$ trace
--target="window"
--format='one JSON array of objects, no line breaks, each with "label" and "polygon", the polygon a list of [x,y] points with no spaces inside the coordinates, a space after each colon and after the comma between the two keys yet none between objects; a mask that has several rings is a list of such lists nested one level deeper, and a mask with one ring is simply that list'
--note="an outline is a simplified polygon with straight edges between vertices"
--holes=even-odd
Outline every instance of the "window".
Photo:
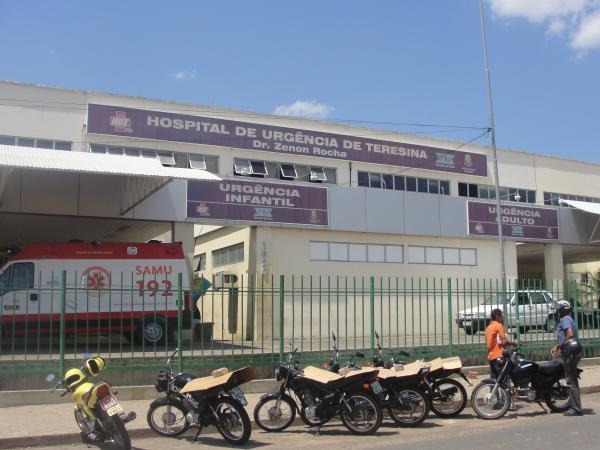
[{"label": "window", "polygon": [[105,146],[100,146],[93,144],[89,146],[92,153],[105,154],[106,154],[107,151]]},{"label": "window", "polygon": [[529,292],[529,297],[532,304],[546,304],[548,303],[545,296],[544,296],[542,292]]},{"label": "window", "polygon": [[370,187],[375,188],[380,188],[382,187],[381,176],[380,174],[369,173],[370,181]]},{"label": "window", "polygon": [[0,144],[5,145],[15,145],[15,137],[5,136],[0,136]]},{"label": "window", "polygon": [[268,173],[264,162],[262,161],[255,161],[253,160],[249,162],[252,170],[252,175],[266,176]]},{"label": "window", "polygon": [[324,242],[310,242],[310,259],[313,260],[324,261],[329,260],[329,248],[328,243]]},{"label": "window", "polygon": [[125,148],[124,154],[127,156],[140,157],[140,151],[139,149],[131,148]]},{"label": "window", "polygon": [[297,179],[298,175],[295,166],[291,164],[280,164],[280,170],[281,176],[285,179]]},{"label": "window", "polygon": [[393,176],[384,174],[383,176],[382,174],[382,187],[385,189],[394,189],[394,184],[393,186],[394,181]]},{"label": "window", "polygon": [[17,145],[21,146],[30,147],[35,147],[34,140],[35,139],[29,138],[23,138],[19,137],[18,139],[17,137]]},{"label": "window", "polygon": [[244,243],[239,243],[239,244],[213,251],[212,255],[213,261],[213,267],[216,267],[238,263],[244,261]]},{"label": "window", "polygon": [[309,181],[314,182],[322,182],[327,181],[327,177],[323,168],[321,167],[309,167],[310,175]]},{"label": "window", "polygon": [[363,187],[369,187],[369,173],[367,172],[358,172],[358,186]]},{"label": "window", "polygon": [[560,200],[571,200],[584,201],[594,203],[600,203],[600,198],[596,197],[582,196],[577,196],[568,194],[548,192],[544,192],[544,204],[547,205],[559,206],[570,207],[570,205],[560,203]]},{"label": "window", "polygon": [[155,151],[145,150],[141,150],[141,155],[142,157],[156,159],[157,157],[157,155]]},{"label": "window", "polygon": [[368,261],[371,262],[385,262],[385,246],[383,245],[375,245],[369,244],[368,247]]},{"label": "window", "polygon": [[55,142],[54,143],[54,147],[56,150],[71,151],[71,142],[57,141]]},{"label": "window", "polygon": [[252,174],[252,169],[249,160],[235,159],[234,160],[234,173],[240,175],[248,175]]},{"label": "window", "polygon": [[32,289],[34,285],[34,264],[29,262],[24,263],[15,263],[6,268],[0,279],[0,292],[4,292],[22,290]]},{"label": "window", "polygon": [[108,154],[122,156],[123,154],[123,149],[121,148],[116,148],[108,147]]},{"label": "window", "polygon": [[408,246],[408,255],[409,263],[416,264],[427,264],[460,265],[476,265],[476,249],[466,249],[435,247],[412,246]]},{"label": "window", "polygon": [[367,244],[349,244],[349,260],[352,261],[363,262],[367,261]]},{"label": "window", "polygon": [[402,176],[394,176],[394,189],[397,190],[405,190],[405,178]]},{"label": "window", "polygon": [[159,161],[160,161],[163,166],[171,167],[175,166],[175,159],[172,153],[159,153],[158,156]]},{"label": "window", "polygon": [[201,170],[206,170],[207,166],[206,163],[206,159],[204,155],[200,155],[190,154],[189,157],[189,168]]},{"label": "window", "polygon": [[23,137],[7,136],[0,136],[0,144],[7,145],[14,145],[37,148],[63,150],[70,151],[72,143],[64,141],[56,141],[48,139],[39,139]]},{"label": "window", "polygon": [[36,148],[53,149],[54,147],[54,143],[53,141],[45,140],[40,140],[38,139],[36,143]]},{"label": "window", "polygon": [[405,178],[406,182],[406,191],[415,192],[417,191],[417,185],[416,178],[412,177],[407,177]]},{"label": "window", "polygon": [[[492,199],[496,199],[496,190],[494,186],[463,183],[458,183],[459,192],[459,196],[473,198]],[[500,187],[500,199],[506,201],[512,201],[524,203],[536,203],[536,191],[518,188],[508,187]]]},{"label": "window", "polygon": [[198,255],[196,265],[195,263],[196,268],[195,271],[202,271],[206,270],[206,253],[201,253],[203,254]]},{"label": "window", "polygon": [[330,242],[318,242],[310,241],[310,259],[314,261],[339,261],[362,262],[387,263],[403,263],[403,245],[397,245],[370,244],[358,243]]},{"label": "window", "polygon": [[518,292],[517,295],[517,299],[516,304],[520,306],[528,305],[530,304],[529,299],[528,293],[524,292]]},{"label": "window", "polygon": [[439,185],[440,183],[440,194],[443,195],[450,195],[450,186],[449,181],[440,180]]},{"label": "window", "polygon": [[428,184],[427,179],[419,178],[417,180],[417,191],[420,192],[427,193],[428,191]]}]

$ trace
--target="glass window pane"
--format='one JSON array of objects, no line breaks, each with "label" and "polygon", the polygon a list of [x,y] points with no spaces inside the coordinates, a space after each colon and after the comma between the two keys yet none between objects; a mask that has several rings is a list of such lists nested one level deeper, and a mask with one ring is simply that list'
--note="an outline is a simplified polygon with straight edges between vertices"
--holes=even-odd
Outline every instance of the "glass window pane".
[{"label": "glass window pane", "polygon": [[405,190],[405,180],[403,176],[395,176],[394,179],[394,186],[395,190]]},{"label": "glass window pane", "polygon": [[250,161],[250,163],[252,170],[252,174],[259,175],[263,175],[263,176],[268,174],[265,164],[263,161]]},{"label": "glass window pane", "polygon": [[460,264],[459,249],[453,248],[444,248],[443,251],[443,263],[445,264],[449,264],[456,265]]},{"label": "glass window pane", "polygon": [[336,169],[332,168],[323,168],[323,172],[324,178],[323,182],[329,184],[336,184]]},{"label": "glass window pane", "polygon": [[131,148],[126,148],[125,151],[125,155],[129,156],[138,157],[140,156],[140,151],[139,149]]},{"label": "glass window pane", "polygon": [[56,141],[54,147],[56,150],[71,151],[71,142]]},{"label": "glass window pane", "polygon": [[296,179],[298,175],[297,174],[295,166],[292,164],[281,164],[280,167],[281,175],[285,178],[292,179]]},{"label": "glass window pane", "polygon": [[123,150],[122,148],[108,147],[108,153],[112,155],[123,155]]},{"label": "glass window pane", "polygon": [[403,246],[387,245],[385,247],[386,254],[385,257],[386,262],[399,263],[403,263]]},{"label": "glass window pane", "polygon": [[443,263],[442,252],[442,248],[436,247],[427,247],[425,250],[425,257],[426,263],[431,264],[441,264]]},{"label": "glass window pane", "polygon": [[[517,195],[519,199],[518,201],[521,202],[526,203],[527,201],[527,191],[524,189],[517,189]],[[516,198],[515,199],[516,201]]]},{"label": "glass window pane", "polygon": [[36,142],[36,147],[39,148],[49,149],[53,149],[54,145],[53,146],[53,141],[47,140],[42,140],[38,139]]},{"label": "glass window pane", "polygon": [[349,261],[363,262],[367,260],[367,244],[349,244]]},{"label": "glass window pane", "polygon": [[369,187],[369,173],[367,172],[363,172],[359,171],[357,174],[358,178],[358,186],[365,187]]},{"label": "glass window pane", "polygon": [[487,187],[483,186],[479,186],[479,198],[488,199],[489,197],[489,192]]},{"label": "glass window pane", "polygon": [[315,182],[321,182],[328,181],[328,175],[322,167],[317,167],[311,166],[310,169],[310,180],[308,181]]},{"label": "glass window pane", "polygon": [[202,170],[206,170],[207,166],[205,157],[204,155],[190,154],[189,155],[189,167],[193,169]]},{"label": "glass window pane", "polygon": [[382,187],[385,189],[392,189],[394,188],[393,183],[393,176],[391,175],[382,175]]},{"label": "glass window pane", "polygon": [[500,200],[508,200],[509,193],[508,188],[504,187],[500,187],[499,191],[500,193]]},{"label": "glass window pane", "polygon": [[449,181],[440,181],[440,194],[445,195],[450,195],[450,192]]},{"label": "glass window pane", "polygon": [[476,265],[476,250],[474,249],[460,249],[460,264],[463,265]]},{"label": "glass window pane", "polygon": [[439,184],[438,180],[430,180],[432,179],[428,180],[429,193],[436,194],[440,193],[439,192]]},{"label": "glass window pane", "polygon": [[407,177],[405,178],[406,182],[406,191],[415,192],[416,192],[417,188],[417,185],[416,178],[412,177]]},{"label": "glass window pane", "polygon": [[368,261],[371,262],[384,262],[385,260],[385,246],[383,245],[375,245],[369,244],[368,247]]},{"label": "glass window pane", "polygon": [[468,197],[468,187],[467,183],[461,183],[459,182],[458,184],[459,196],[466,197]]},{"label": "glass window pane", "polygon": [[380,174],[370,173],[370,187],[375,188],[381,188],[381,176]]},{"label": "glass window pane", "polygon": [[469,184],[468,186],[468,190],[469,190],[468,194],[470,198],[478,198],[478,185],[476,184]]},{"label": "glass window pane", "polygon": [[105,146],[102,146],[91,144],[90,147],[92,153],[105,154],[107,150]]},{"label": "glass window pane", "polygon": [[428,191],[428,180],[423,178],[418,178],[417,181],[418,192],[422,192],[427,193]]},{"label": "glass window pane", "polygon": [[0,136],[0,144],[5,145],[15,145],[15,139],[14,137],[6,136]]},{"label": "glass window pane", "polygon": [[34,140],[29,138],[17,138],[17,145],[21,146],[30,147],[34,147]]},{"label": "glass window pane", "polygon": [[329,243],[329,250],[330,260],[335,261],[348,261],[348,243]]},{"label": "glass window pane", "polygon": [[142,150],[141,152],[141,156],[147,158],[152,158],[156,159],[157,157],[157,156],[156,152],[147,150]]},{"label": "glass window pane", "polygon": [[528,190],[527,193],[527,202],[530,203],[536,203],[536,191],[530,190]]},{"label": "glass window pane", "polygon": [[310,260],[320,260],[324,261],[329,259],[329,248],[328,243],[324,242],[310,242]]},{"label": "glass window pane", "polygon": [[551,193],[547,192],[544,192],[543,197],[544,195],[544,204],[547,205],[551,205]]},{"label": "glass window pane", "polygon": [[408,249],[408,262],[411,263],[416,263],[420,264],[425,263],[425,248],[420,246],[409,246]]},{"label": "glass window pane", "polygon": [[491,199],[496,199],[496,191],[495,187],[490,187],[492,186],[488,187],[488,192],[490,200]]}]

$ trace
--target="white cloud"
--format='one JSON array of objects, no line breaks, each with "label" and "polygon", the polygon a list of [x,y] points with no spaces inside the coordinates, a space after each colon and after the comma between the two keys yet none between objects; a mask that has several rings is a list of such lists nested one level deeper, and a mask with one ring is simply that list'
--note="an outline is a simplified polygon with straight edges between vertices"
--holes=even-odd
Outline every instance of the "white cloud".
[{"label": "white cloud", "polygon": [[600,48],[600,11],[597,12],[586,17],[582,20],[580,26],[572,36],[570,44],[572,48],[581,51],[586,51],[595,48]]},{"label": "white cloud", "polygon": [[297,100],[293,103],[288,105],[278,105],[272,113],[276,115],[320,118],[327,118],[334,110],[332,106],[312,100],[308,101],[304,100]]},{"label": "white cloud", "polygon": [[182,70],[174,73],[173,76],[176,80],[190,80],[195,79],[197,74],[197,70],[196,69],[193,69],[189,70]]},{"label": "white cloud", "polygon": [[510,19],[519,18],[524,19],[532,23],[546,25],[546,35],[560,37],[568,39],[570,47],[575,50],[580,57],[585,55],[587,51],[594,49],[600,49],[600,0],[489,0],[493,17],[497,19]]}]

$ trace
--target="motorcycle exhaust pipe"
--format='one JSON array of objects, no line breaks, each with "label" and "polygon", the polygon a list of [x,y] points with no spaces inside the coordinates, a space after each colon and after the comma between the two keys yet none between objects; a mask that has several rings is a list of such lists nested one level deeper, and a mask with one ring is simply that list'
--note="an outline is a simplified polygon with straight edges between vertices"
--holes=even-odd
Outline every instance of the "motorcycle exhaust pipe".
[{"label": "motorcycle exhaust pipe", "polygon": [[120,413],[119,416],[124,424],[134,420],[137,416],[135,412],[131,411],[127,413],[127,412]]}]

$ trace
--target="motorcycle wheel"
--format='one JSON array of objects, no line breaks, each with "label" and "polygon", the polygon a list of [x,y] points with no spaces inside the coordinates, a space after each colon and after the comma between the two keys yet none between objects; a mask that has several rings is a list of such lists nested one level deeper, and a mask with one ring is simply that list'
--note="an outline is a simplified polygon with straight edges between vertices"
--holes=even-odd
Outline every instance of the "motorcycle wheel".
[{"label": "motorcycle wheel", "polygon": [[[433,394],[430,398],[431,409],[438,417],[453,417],[459,415],[464,409],[467,403],[467,393],[462,383],[454,379],[445,378],[437,381],[434,383]],[[438,392],[442,392],[442,398],[438,397]]]},{"label": "motorcycle wheel", "polygon": [[492,394],[495,384],[491,382],[485,382],[485,381],[478,384],[473,390],[471,398],[471,405],[476,414],[481,418],[487,420],[492,420],[497,419],[505,415],[510,405],[511,401],[509,392],[499,385],[494,397]]},{"label": "motorcycle wheel", "polygon": [[96,428],[94,432],[95,437],[91,437],[88,431],[84,429],[83,423],[84,419],[83,415],[79,409],[74,411],[75,420],[80,430],[80,434],[83,444],[96,444],[104,442],[106,438],[104,433]]},{"label": "motorcycle wheel", "polygon": [[216,428],[226,441],[232,444],[241,445],[247,442],[250,437],[251,431],[251,427],[250,420],[246,411],[238,402],[228,397],[220,397],[212,402],[212,406],[218,416],[218,420],[216,424]]},{"label": "motorcycle wheel", "polygon": [[114,414],[112,417],[103,412],[100,418],[104,427],[113,441],[114,446],[122,450],[131,450],[131,443],[130,438],[124,424],[118,414]]},{"label": "motorcycle wheel", "polygon": [[254,419],[256,424],[265,431],[270,432],[276,432],[283,431],[293,423],[296,415],[296,402],[286,394],[282,394],[278,409],[277,404],[281,394],[271,394],[260,399],[254,410]]},{"label": "motorcycle wheel", "polygon": [[367,393],[359,393],[350,395],[345,402],[350,406],[351,410],[349,412],[345,405],[342,406],[343,410],[341,414],[341,420],[348,430],[355,434],[362,435],[369,435],[375,433],[381,425],[383,417],[382,409],[374,397]]},{"label": "motorcycle wheel", "polygon": [[559,383],[556,383],[552,388],[552,393],[545,397],[545,402],[551,411],[556,413],[563,412],[567,411],[570,407],[570,402],[568,392],[566,387]]},{"label": "motorcycle wheel", "polygon": [[149,409],[147,415],[147,420],[148,424],[153,431],[162,436],[169,437],[173,437],[178,436],[186,432],[189,426],[186,417],[186,409],[180,400],[169,399],[165,397],[153,403]]},{"label": "motorcycle wheel", "polygon": [[[427,397],[419,388],[404,388],[397,391],[397,395],[402,399],[402,404],[398,399],[393,399],[393,404],[388,407],[388,412],[392,420],[397,424],[403,426],[415,426],[420,424],[428,417],[430,406]],[[395,395],[393,392],[389,395]]]}]

